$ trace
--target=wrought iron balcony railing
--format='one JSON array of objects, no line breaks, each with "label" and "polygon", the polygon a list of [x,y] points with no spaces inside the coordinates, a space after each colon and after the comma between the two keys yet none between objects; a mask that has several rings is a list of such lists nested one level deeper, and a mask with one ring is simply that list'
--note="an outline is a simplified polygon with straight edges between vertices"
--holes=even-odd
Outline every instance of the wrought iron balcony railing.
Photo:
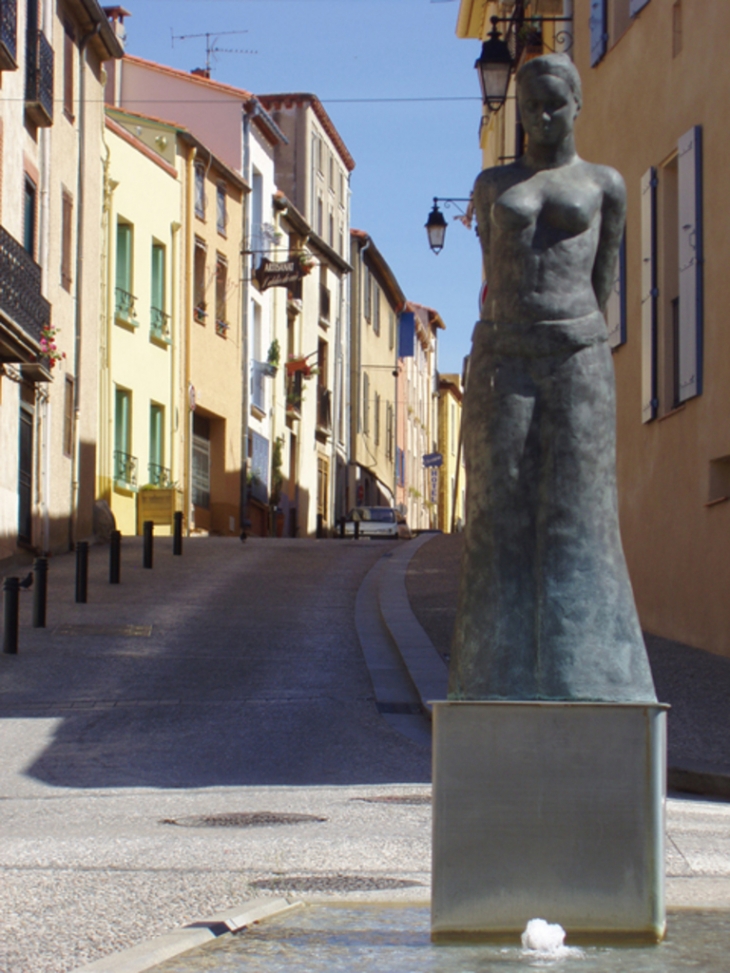
[{"label": "wrought iron balcony railing", "polygon": [[26,112],[37,127],[50,127],[53,122],[54,68],[54,54],[53,49],[42,31],[39,31],[35,42],[28,45],[28,57],[26,65],[26,85],[25,102]]},{"label": "wrought iron balcony railing", "polygon": [[0,225],[0,360],[11,362],[30,363],[37,359],[41,351],[40,344],[43,328],[51,327],[51,306],[41,293],[41,268],[16,239]]},{"label": "wrought iron balcony railing", "polygon": [[172,340],[170,328],[170,315],[164,312],[160,309],[153,306],[150,309],[150,337],[166,344],[170,344]]},{"label": "wrought iron balcony railing", "polygon": [[17,70],[17,0],[0,0],[0,70]]},{"label": "wrought iron balcony railing", "polygon": [[317,390],[317,427],[322,430],[329,432],[331,428],[331,394],[330,390],[320,385]]},{"label": "wrought iron balcony railing", "polygon": [[121,451],[116,450],[114,453],[114,484],[125,489],[136,489],[137,485],[137,475],[138,461],[136,457]]},{"label": "wrought iron balcony railing", "polygon": [[158,464],[150,463],[148,465],[149,483],[156,487],[165,488],[172,485],[170,469]]},{"label": "wrought iron balcony railing", "polygon": [[117,320],[135,327],[138,325],[137,315],[135,305],[136,297],[124,289],[117,287],[115,293],[115,315]]},{"label": "wrought iron balcony railing", "polygon": [[221,337],[226,338],[229,330],[230,326],[225,320],[221,319],[216,319],[216,334]]}]

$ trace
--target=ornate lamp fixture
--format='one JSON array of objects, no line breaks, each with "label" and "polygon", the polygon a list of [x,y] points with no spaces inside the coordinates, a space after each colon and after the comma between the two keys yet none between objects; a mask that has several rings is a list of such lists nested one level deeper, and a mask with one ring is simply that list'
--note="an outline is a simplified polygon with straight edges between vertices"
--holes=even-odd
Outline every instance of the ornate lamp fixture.
[{"label": "ornate lamp fixture", "polygon": [[498,111],[506,101],[508,87],[514,62],[507,43],[502,38],[497,28],[499,18],[491,17],[492,29],[482,47],[481,55],[475,63],[481,88],[483,101],[490,111]]}]

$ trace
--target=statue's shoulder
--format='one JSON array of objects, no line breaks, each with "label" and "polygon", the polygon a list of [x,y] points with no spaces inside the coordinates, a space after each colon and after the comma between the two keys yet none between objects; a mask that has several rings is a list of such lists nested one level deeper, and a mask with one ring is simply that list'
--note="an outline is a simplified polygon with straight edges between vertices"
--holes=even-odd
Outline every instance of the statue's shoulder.
[{"label": "statue's shoulder", "polygon": [[515,177],[515,169],[514,162],[510,164],[487,168],[480,173],[475,182],[474,190],[476,195],[486,195],[492,197],[514,181]]},{"label": "statue's shoulder", "polygon": [[609,166],[592,163],[584,163],[593,178],[600,186],[606,197],[617,202],[625,201],[626,191],[624,180],[620,173],[615,169]]}]

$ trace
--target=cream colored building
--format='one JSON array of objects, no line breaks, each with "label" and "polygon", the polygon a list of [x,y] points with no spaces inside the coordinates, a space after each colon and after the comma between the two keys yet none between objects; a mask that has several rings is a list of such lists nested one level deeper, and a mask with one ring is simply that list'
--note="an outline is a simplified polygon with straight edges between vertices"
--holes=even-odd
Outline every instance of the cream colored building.
[{"label": "cream colored building", "polygon": [[[283,291],[286,297],[286,334],[280,345],[289,375],[284,375],[286,415],[283,427],[277,414],[276,438],[283,453],[282,530],[291,537],[331,531],[347,510],[347,464],[349,452],[348,394],[349,390],[349,258],[350,196],[349,177],[356,164],[319,99],[315,95],[283,93],[258,97],[286,138],[274,148],[275,176],[279,192],[276,203],[280,213],[280,228],[284,232],[276,260],[309,260],[308,273]],[[317,371],[309,381],[296,363],[303,359]]]},{"label": "cream colored building", "polygon": [[438,528],[443,532],[448,533],[462,528],[465,522],[465,470],[461,437],[461,428],[463,393],[461,375],[449,373],[438,373],[438,451],[441,457],[441,466],[437,467],[438,487]]},{"label": "cream colored building", "polygon": [[[727,214],[729,199],[726,174],[730,148],[730,68],[725,49],[730,30],[730,5],[723,0],[573,0],[573,57],[582,77],[584,105],[576,127],[577,149],[585,159],[614,166],[626,180],[628,210],[625,242],[607,314],[616,373],[619,505],[623,540],[642,625],[647,632],[730,656],[730,616],[728,612],[730,513],[730,339],[724,322],[730,287],[723,254],[728,253]],[[459,36],[484,37],[486,8],[480,1],[461,0],[458,25]],[[507,112],[487,140],[486,163],[503,153],[498,126],[504,124],[507,138],[511,124]]]},{"label": "cream colored building", "polygon": [[[0,110],[2,241],[0,248],[0,502],[0,559],[13,554],[19,546],[46,552],[61,551],[92,533],[96,458],[100,292],[100,272],[102,193],[103,63],[122,54],[120,41],[96,0],[64,0],[33,3],[12,0],[3,4],[0,64],[2,71]],[[52,368],[41,345],[42,329],[51,324],[56,333],[47,337],[59,357]]]},{"label": "cream colored building", "polygon": [[399,315],[406,305],[406,298],[392,270],[371,237],[363,230],[351,230],[351,264],[353,269],[351,295],[350,380],[350,475],[348,487],[348,506],[396,506],[396,461],[398,410],[405,407],[398,399],[398,351]]}]

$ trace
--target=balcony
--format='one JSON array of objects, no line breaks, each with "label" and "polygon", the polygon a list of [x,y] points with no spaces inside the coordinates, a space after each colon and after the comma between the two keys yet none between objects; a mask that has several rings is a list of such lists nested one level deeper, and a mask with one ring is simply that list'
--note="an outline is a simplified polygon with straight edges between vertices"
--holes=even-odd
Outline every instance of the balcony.
[{"label": "balcony", "polygon": [[172,340],[170,328],[170,315],[153,306],[150,309],[150,339],[163,344],[170,345]]},{"label": "balcony", "polygon": [[331,391],[322,385],[317,388],[317,432],[324,433],[329,435],[332,426],[331,415]]},{"label": "balcony", "polygon": [[130,327],[137,327],[138,323],[136,309],[135,305],[136,297],[124,289],[117,287],[115,291],[115,316],[117,323]]},{"label": "balcony", "polygon": [[230,326],[228,322],[222,319],[216,319],[215,331],[217,335],[225,339],[227,337]]},{"label": "balcony", "polygon": [[301,418],[301,409],[303,397],[303,373],[298,371],[287,375],[286,394],[286,410],[287,416],[293,419],[297,419]]},{"label": "balcony", "polygon": [[122,451],[114,450],[114,486],[126,490],[136,490],[137,486],[137,471],[138,463],[137,458]]},{"label": "balcony", "polygon": [[149,483],[158,488],[167,488],[172,485],[170,469],[155,463],[149,463],[148,467]]},{"label": "balcony", "polygon": [[40,360],[41,348],[40,343],[43,329],[51,325],[51,306],[41,294],[41,269],[27,252],[4,228],[0,226],[0,361],[33,365]]},{"label": "balcony", "polygon": [[35,44],[29,44],[26,77],[25,107],[27,116],[37,127],[50,127],[53,123],[54,73],[54,54],[53,49],[42,31],[38,31]]},{"label": "balcony", "polygon": [[17,70],[17,24],[17,0],[0,0],[0,70]]}]

